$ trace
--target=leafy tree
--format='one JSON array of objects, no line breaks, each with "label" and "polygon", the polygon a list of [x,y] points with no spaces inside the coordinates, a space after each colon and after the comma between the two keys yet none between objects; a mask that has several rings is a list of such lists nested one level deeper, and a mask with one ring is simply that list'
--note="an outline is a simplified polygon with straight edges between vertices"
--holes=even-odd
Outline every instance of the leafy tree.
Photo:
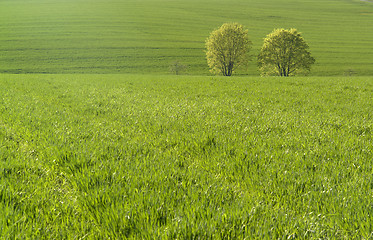
[{"label": "leafy tree", "polygon": [[251,46],[251,42],[248,37],[248,30],[244,30],[244,28],[241,24],[235,23],[224,23],[219,29],[215,30],[211,33],[209,37],[206,41],[206,55],[208,64],[212,73],[221,74],[225,76],[231,76],[234,71],[240,66],[246,65],[249,59],[249,53]]},{"label": "leafy tree", "polygon": [[299,32],[295,29],[285,30],[287,29],[276,29],[266,37],[258,58],[258,66],[263,75],[270,75],[289,76],[304,71],[309,72],[312,64],[314,64],[315,60],[311,55],[309,51],[309,47]]}]

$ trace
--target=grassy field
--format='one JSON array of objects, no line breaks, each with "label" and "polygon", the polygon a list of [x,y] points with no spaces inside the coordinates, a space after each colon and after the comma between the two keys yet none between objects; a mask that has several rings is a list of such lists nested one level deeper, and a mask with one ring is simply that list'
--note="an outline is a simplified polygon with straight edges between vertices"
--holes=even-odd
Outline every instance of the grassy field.
[{"label": "grassy field", "polygon": [[[372,38],[373,2],[358,0],[188,0],[1,0],[0,8],[0,239],[299,239],[373,239],[373,154],[372,149],[373,115],[373,49]],[[248,28],[253,45],[254,60],[265,36],[275,28],[297,28],[304,36],[316,61],[310,77],[275,78],[258,77],[255,60],[248,69],[231,78],[209,76],[204,50],[204,42],[210,32],[225,22],[240,22]],[[168,67],[175,59],[189,66],[184,76],[170,76]],[[360,75],[351,77],[341,75]]]},{"label": "grassy field", "polygon": [[371,238],[373,230],[372,220],[373,203],[372,102],[373,84],[370,77],[340,78],[309,78],[209,77],[190,77],[123,75],[4,75],[0,76],[0,221],[0,233],[2,239],[132,239],[259,239],[326,238],[351,239]]},{"label": "grassy field", "polygon": [[[262,43],[262,39],[276,27],[297,28],[305,37],[317,62],[310,74],[317,75],[342,75],[346,74],[373,75],[373,32],[371,28],[373,17],[373,3],[356,0],[314,0],[310,1],[288,0],[190,0],[186,1],[152,0],[62,0],[2,0],[0,4],[0,72],[5,73],[152,73],[167,74],[169,63],[178,60],[189,66],[187,73],[194,75],[207,75],[208,71],[204,53],[204,42],[211,31],[225,22],[238,22],[244,24],[248,29],[254,44],[252,54],[256,56]],[[255,61],[250,64],[249,70],[239,74],[258,75]]]}]

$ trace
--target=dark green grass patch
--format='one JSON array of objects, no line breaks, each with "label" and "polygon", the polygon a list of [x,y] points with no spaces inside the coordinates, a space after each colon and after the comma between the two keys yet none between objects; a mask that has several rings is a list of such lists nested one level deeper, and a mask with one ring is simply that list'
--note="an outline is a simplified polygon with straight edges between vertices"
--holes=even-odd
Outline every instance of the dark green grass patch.
[{"label": "dark green grass patch", "polygon": [[142,76],[134,75],[0,75],[0,82],[0,226],[2,238],[91,239],[199,239],[348,238],[370,238],[372,231],[372,190],[373,186],[372,151],[372,104],[373,84],[371,78],[239,78]]}]

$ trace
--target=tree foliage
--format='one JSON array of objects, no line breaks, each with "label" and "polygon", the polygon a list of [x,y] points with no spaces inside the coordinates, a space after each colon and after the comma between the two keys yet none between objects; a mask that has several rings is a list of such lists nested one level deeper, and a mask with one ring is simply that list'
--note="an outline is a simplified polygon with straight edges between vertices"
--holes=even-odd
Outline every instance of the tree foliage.
[{"label": "tree foliage", "polygon": [[258,58],[258,66],[263,75],[272,75],[287,76],[294,75],[303,71],[309,72],[312,64],[314,64],[315,60],[311,55],[309,51],[309,47],[299,32],[295,29],[285,30],[287,29],[276,29],[266,37]]},{"label": "tree foliage", "polygon": [[211,33],[209,37],[206,41],[206,55],[208,64],[212,73],[221,74],[225,76],[231,76],[232,74],[238,67],[246,65],[249,59],[249,53],[251,46],[251,42],[248,36],[248,30],[244,30],[244,28],[241,24],[235,23],[224,23],[219,29],[215,30]]}]

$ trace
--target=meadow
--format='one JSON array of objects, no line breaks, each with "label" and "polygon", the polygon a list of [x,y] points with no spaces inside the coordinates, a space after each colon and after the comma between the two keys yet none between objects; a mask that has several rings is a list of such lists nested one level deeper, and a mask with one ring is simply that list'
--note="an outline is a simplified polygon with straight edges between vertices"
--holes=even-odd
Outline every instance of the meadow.
[{"label": "meadow", "polygon": [[[372,151],[373,37],[372,31],[373,3],[359,0],[187,0],[1,0],[0,5],[0,239],[340,239],[373,239],[373,155]],[[255,61],[264,37],[274,28],[298,28],[309,45],[316,62],[309,76],[285,78],[259,76]],[[248,68],[229,78],[210,76],[205,58],[204,43],[210,32],[226,22],[239,22],[247,27],[253,44],[252,53],[253,59]],[[182,76],[171,76],[168,66],[175,60],[189,66]]]},{"label": "meadow", "polygon": [[249,30],[250,37],[254,44],[252,50],[253,60],[247,69],[238,74],[258,75],[255,59],[262,44],[263,38],[275,28],[296,28],[302,33],[309,45],[316,62],[311,74],[319,76],[342,75],[373,75],[373,50],[371,25],[373,17],[373,3],[359,0],[314,0],[310,1],[288,0],[190,0],[186,1],[176,0],[104,0],[2,0],[0,4],[0,73],[144,73],[167,74],[169,64],[177,60],[189,66],[187,73],[191,75],[209,75],[205,58],[204,43],[210,32],[226,22],[238,22],[246,26]]},{"label": "meadow", "polygon": [[0,234],[3,239],[251,239],[337,238],[341,239],[372,238],[373,185],[372,120],[372,104],[373,83],[370,77],[301,77],[285,78],[184,76],[112,75],[21,75],[1,74],[0,79]]}]

